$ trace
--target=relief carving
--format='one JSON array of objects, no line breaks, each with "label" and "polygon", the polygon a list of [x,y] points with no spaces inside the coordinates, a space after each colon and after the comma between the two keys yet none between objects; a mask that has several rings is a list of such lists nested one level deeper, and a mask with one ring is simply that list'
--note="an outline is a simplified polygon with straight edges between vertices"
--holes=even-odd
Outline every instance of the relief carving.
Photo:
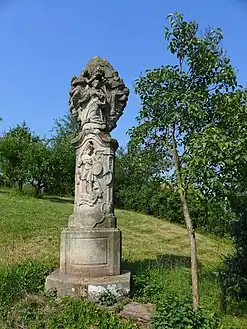
[{"label": "relief carving", "polygon": [[69,106],[72,114],[78,122],[82,130],[88,130],[97,129],[108,132],[112,131],[116,126],[117,121],[122,114],[127,102],[129,91],[118,74],[113,68],[110,63],[97,57],[96,57],[91,60],[87,66],[78,77],[73,77],[71,81],[71,85]]},{"label": "relief carving", "polygon": [[128,99],[129,91],[118,74],[113,68],[110,63],[98,57],[94,57],[88,64],[78,77],[72,77],[71,84],[69,106],[71,113],[78,123],[80,130],[78,137],[74,139],[74,144],[77,150],[76,171],[75,206],[73,215],[71,218],[70,224],[77,227],[86,226],[94,229],[98,224],[102,224],[107,216],[114,216],[114,210],[113,190],[114,184],[114,159],[117,142],[112,139],[109,134],[116,126],[118,120],[122,114]]},{"label": "relief carving", "polygon": [[79,191],[79,206],[85,204],[92,206],[96,203],[99,198],[101,198],[103,192],[99,177],[103,170],[102,156],[98,152],[98,155],[95,151],[95,149],[92,141],[89,141],[86,146],[83,152],[79,158],[77,166],[77,184],[80,186]]}]

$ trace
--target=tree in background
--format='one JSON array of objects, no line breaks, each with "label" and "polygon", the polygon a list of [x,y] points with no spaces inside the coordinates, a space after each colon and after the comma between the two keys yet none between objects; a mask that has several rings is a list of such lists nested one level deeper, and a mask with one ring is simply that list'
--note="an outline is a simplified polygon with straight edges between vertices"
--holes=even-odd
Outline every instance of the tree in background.
[{"label": "tree in background", "polygon": [[40,196],[43,189],[48,189],[48,184],[51,173],[51,162],[52,156],[51,149],[48,144],[47,140],[43,140],[38,137],[34,137],[29,146],[28,152],[25,158],[26,164],[26,168],[28,172],[27,176],[27,180],[33,187],[35,191],[35,196],[38,197]]},{"label": "tree in background", "polygon": [[24,183],[30,183],[33,187],[35,191],[35,195],[39,197],[43,187],[50,194],[72,194],[74,189],[75,153],[74,147],[70,144],[77,131],[77,126],[73,119],[70,115],[65,115],[62,119],[56,120],[53,129],[53,134],[52,138],[48,140],[42,139],[30,131],[25,122],[15,127],[4,133],[0,140],[0,167],[3,178],[12,184],[18,183],[19,190],[22,191]]},{"label": "tree in background", "polygon": [[25,122],[21,125],[18,125],[7,132],[0,138],[0,165],[3,176],[11,182],[13,183],[17,182],[19,190],[22,191],[23,185],[27,180],[28,173],[27,164],[27,159],[32,139],[32,135],[30,131]]},{"label": "tree in background", "polygon": [[[169,215],[165,209],[164,205],[160,204],[160,198],[168,197],[171,193],[170,188],[168,190],[164,189],[166,182],[165,178],[161,174],[164,168],[166,168],[162,157],[159,162],[155,154],[151,151],[139,150],[132,154],[128,149],[118,148],[116,155],[116,164],[115,199],[116,205],[119,207],[142,212],[154,215],[168,219],[168,215]],[[163,208],[159,209],[158,203]],[[165,197],[165,191],[169,192]]]},{"label": "tree in background", "polygon": [[[225,161],[225,155],[230,139],[234,146],[231,135],[226,139],[219,134],[229,122],[229,119],[234,112],[235,121],[227,131],[231,132],[238,120],[243,120],[243,113],[246,117],[246,93],[237,83],[236,75],[220,44],[223,37],[220,29],[208,29],[203,36],[198,36],[198,26],[195,21],[186,22],[181,13],[168,14],[170,28],[166,28],[165,35],[168,45],[168,50],[177,58],[177,64],[164,66],[151,70],[147,70],[145,75],[137,79],[135,88],[142,101],[142,107],[137,118],[139,124],[130,130],[130,147],[134,155],[136,148],[146,150],[154,149],[157,159],[164,157],[169,164],[169,174],[180,197],[183,209],[183,214],[189,237],[191,249],[191,260],[193,303],[194,309],[197,310],[199,305],[199,295],[195,232],[190,212],[190,205],[188,201],[188,193],[191,188],[198,190],[198,195],[203,196],[207,194],[215,196],[218,192],[217,187],[227,185],[223,181],[216,178],[219,174],[221,178],[226,173],[233,176],[234,162],[224,172],[220,164]],[[220,148],[218,153],[209,148],[214,142],[214,138]],[[205,168],[209,158],[213,165],[209,168]],[[239,142],[243,151],[243,140]],[[202,148],[202,142],[207,142]],[[209,177],[210,184],[206,183]]]},{"label": "tree in background", "polygon": [[77,124],[73,118],[70,114],[69,114],[58,120],[56,120],[53,129],[53,135],[49,142],[50,150],[51,169],[48,183],[49,187],[49,193],[62,194],[73,194],[74,190],[75,164],[75,150],[71,143],[72,139],[76,136],[78,129]]},{"label": "tree in background", "polygon": [[17,182],[19,191],[22,191],[24,183],[29,183],[34,187],[36,196],[39,196],[42,189],[46,184],[49,175],[51,171],[51,151],[46,141],[42,139],[30,131],[25,122],[21,125],[18,125],[7,132],[0,138],[0,166],[3,176],[9,181],[13,183]]},{"label": "tree in background", "polygon": [[239,216],[239,220],[232,220],[229,224],[230,237],[232,240],[234,245],[234,249],[233,253],[226,256],[224,260],[224,266],[219,273],[220,280],[222,293],[221,298],[222,308],[226,313],[228,302],[234,300],[236,301],[247,300],[247,208],[245,205],[245,208]]}]

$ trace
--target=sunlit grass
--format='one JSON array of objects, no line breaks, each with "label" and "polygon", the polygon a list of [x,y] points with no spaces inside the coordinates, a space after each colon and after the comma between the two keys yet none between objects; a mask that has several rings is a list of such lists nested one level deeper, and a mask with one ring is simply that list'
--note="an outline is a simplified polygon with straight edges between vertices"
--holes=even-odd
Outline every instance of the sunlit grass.
[{"label": "sunlit grass", "polygon": [[[16,263],[23,263],[28,260],[38,260],[45,263],[59,264],[59,242],[61,230],[67,226],[68,218],[74,208],[69,199],[57,198],[37,199],[2,190],[0,194],[0,262],[2,266],[12,265]],[[118,225],[122,232],[123,238],[123,252],[124,266],[128,266],[135,272],[149,265],[161,265],[153,271],[154,278],[159,280],[167,291],[185,296],[189,295],[191,291],[190,272],[190,254],[189,243],[186,229],[182,227],[163,220],[141,214],[123,210],[116,210],[116,215],[118,219]],[[217,279],[213,273],[222,263],[222,257],[231,251],[231,244],[208,235],[197,234],[198,259],[200,266],[200,281],[201,303],[202,307],[210,311],[219,312],[219,289]],[[231,328],[230,323],[235,322],[238,328],[247,328],[247,317],[226,316],[221,319],[226,328]]]},{"label": "sunlit grass", "polygon": [[[10,193],[6,191],[0,193],[0,205],[1,209],[0,218],[0,258],[1,262],[8,263],[22,262],[28,259],[51,259],[59,261],[59,239],[62,229],[67,226],[68,218],[73,209],[72,203],[66,202],[62,199],[37,199]],[[116,215],[118,219],[118,225],[122,232],[123,236],[123,258],[128,261],[154,260],[162,254],[174,254],[182,256],[190,256],[187,232],[184,228],[156,218],[123,210],[116,210]],[[197,233],[198,256],[199,262],[205,265],[212,265],[217,264],[220,260],[222,255],[227,253],[231,250],[231,246],[220,241]]]}]

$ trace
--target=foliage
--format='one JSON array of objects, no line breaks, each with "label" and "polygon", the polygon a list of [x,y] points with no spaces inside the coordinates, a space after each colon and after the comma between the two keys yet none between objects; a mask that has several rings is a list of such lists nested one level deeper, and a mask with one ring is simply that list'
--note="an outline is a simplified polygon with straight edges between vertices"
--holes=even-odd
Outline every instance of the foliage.
[{"label": "foliage", "polygon": [[214,329],[219,328],[219,319],[213,315],[207,315],[201,310],[194,312],[191,303],[191,298],[189,298],[180,293],[179,296],[174,293],[168,292],[166,287],[164,288],[157,275],[154,275],[155,271],[151,268],[148,268],[134,277],[135,296],[142,301],[147,302],[151,302],[156,304],[156,312],[152,322],[152,328],[182,329],[186,328],[191,329]]},{"label": "foliage", "polygon": [[29,182],[34,188],[36,196],[39,196],[42,189],[45,188],[46,192],[58,194],[72,194],[74,189],[75,154],[75,150],[71,144],[71,140],[75,135],[78,127],[71,116],[64,116],[64,118],[55,121],[53,129],[53,137],[49,140],[41,139],[30,131],[26,124],[18,125],[7,132],[0,138],[0,166],[2,173],[2,181],[14,182],[18,182],[20,191],[22,190],[23,184]]},{"label": "foliage", "polygon": [[72,138],[76,137],[76,136],[79,132],[79,126],[77,122],[75,121],[74,117],[70,114],[65,114],[62,118],[58,119],[55,120],[54,125],[52,130],[53,134],[53,137],[58,136],[69,136]]},{"label": "foliage", "polygon": [[52,194],[61,195],[69,195],[73,194],[74,190],[75,164],[75,150],[71,143],[72,140],[75,136],[78,130],[77,124],[76,123],[71,115],[65,115],[62,119],[56,120],[53,129],[53,135],[50,141],[51,155],[51,170],[48,183],[48,193]]},{"label": "foliage", "polygon": [[156,329],[164,329],[162,328],[171,329],[215,329],[219,328],[219,322],[218,318],[213,315],[209,316],[205,316],[201,311],[194,312],[192,308],[190,300],[182,301],[176,296],[169,295],[165,296],[164,300],[158,304],[156,314],[153,320],[153,328]]},{"label": "foliage", "polygon": [[47,275],[48,271],[44,265],[37,261],[34,261],[16,265],[8,268],[4,267],[0,267],[0,319],[3,321],[12,305],[15,301],[21,299],[25,293],[36,293],[40,291],[43,287],[45,276]]},{"label": "foliage", "polygon": [[[226,199],[234,184],[233,175],[238,170],[234,160],[240,159],[240,164],[245,163],[247,129],[245,117],[247,112],[246,101],[246,90],[238,85],[235,71],[221,46],[223,36],[220,29],[208,29],[203,35],[199,36],[197,23],[193,21],[186,22],[180,13],[167,15],[171,26],[165,30],[165,36],[168,43],[168,49],[177,59],[177,65],[169,65],[151,70],[147,70],[145,75],[136,80],[135,90],[141,99],[142,107],[137,118],[138,125],[130,130],[130,148],[133,154],[139,149],[155,151],[157,159],[165,157],[170,176],[180,195],[186,226],[188,230],[191,246],[192,285],[194,309],[198,308],[198,285],[195,236],[188,195],[191,188],[196,189],[201,198],[217,196],[223,210],[230,206]],[[230,121],[234,114],[234,120]]]},{"label": "foliage", "polygon": [[7,132],[3,134],[0,140],[0,162],[1,170],[3,174],[9,181],[14,182],[18,182],[19,188],[22,191],[23,184],[27,179],[28,174],[28,170],[26,167],[27,162],[26,159],[29,154],[30,150],[30,145],[33,137],[30,131],[25,122],[21,125],[18,125]]},{"label": "foliage", "polygon": [[57,136],[50,142],[51,148],[51,170],[48,183],[48,194],[65,195],[70,195],[73,193],[74,189],[75,165],[75,150],[71,144],[71,140],[70,136]]},{"label": "foliage", "polygon": [[225,257],[224,262],[225,268],[220,272],[219,272],[221,284],[222,294],[223,307],[226,312],[227,308],[227,304],[229,301],[236,300],[236,301],[247,300],[247,208],[245,208],[240,217],[239,220],[230,222],[230,235],[235,247],[234,253]]},{"label": "foliage", "polygon": [[175,222],[181,223],[182,211],[179,195],[171,189],[169,184],[162,179],[158,177],[160,171],[161,163],[157,163],[154,154],[152,157],[146,152],[138,152],[134,154],[121,148],[117,151],[116,160],[116,176],[115,199],[116,206],[122,208],[137,211],[165,219]]},{"label": "foliage", "polygon": [[[165,169],[165,165],[163,159],[157,160],[154,152],[149,150],[148,151],[144,151],[140,149],[136,149],[134,154],[123,148],[118,148],[116,155],[116,167],[115,169],[116,173],[115,178],[116,176],[116,203],[120,206],[128,200],[126,198],[124,202],[122,199],[123,195],[122,194],[123,190],[127,187],[133,187],[137,190],[142,187],[155,184],[159,184],[164,180],[160,178],[160,171]],[[137,199],[139,194],[136,194]]]},{"label": "foliage", "polygon": [[99,297],[99,303],[102,305],[108,306],[112,306],[118,302],[117,295],[111,291],[109,290],[105,290],[107,291],[102,292]]},{"label": "foliage", "polygon": [[39,196],[43,188],[47,188],[49,179],[51,172],[51,154],[52,156],[51,150],[48,146],[46,141],[37,137],[29,144],[29,151],[26,158],[26,169],[28,170],[27,181],[31,183],[35,190],[35,196]]},{"label": "foliage", "polygon": [[171,29],[166,28],[166,37],[168,41],[168,49],[178,58],[178,65],[168,65],[152,70],[147,70],[145,75],[136,80],[136,91],[142,100],[142,108],[137,119],[139,124],[130,130],[131,140],[131,145],[135,150],[136,146],[146,149],[154,148],[158,159],[161,155],[161,151],[166,155],[166,159],[170,161],[170,176],[178,178],[175,167],[172,136],[174,136],[181,168],[182,185],[186,188],[191,184],[198,188],[202,197],[208,194],[215,196],[221,194],[223,200],[230,180],[233,187],[237,168],[236,159],[241,165],[246,163],[246,137],[242,135],[247,131],[246,126],[246,91],[238,85],[234,70],[220,45],[223,36],[220,29],[211,29],[205,32],[203,37],[198,36],[198,25],[194,22],[185,22],[181,14],[176,13],[168,16],[171,25]]},{"label": "foliage", "polygon": [[[179,194],[174,188],[172,183],[165,180],[159,179],[155,175],[154,167],[150,165],[146,170],[144,166],[136,166],[137,161],[135,156],[124,150],[120,149],[117,153],[116,162],[116,177],[115,200],[117,207],[140,212],[177,223],[183,223],[183,216],[182,205]],[[188,196],[192,218],[195,228],[209,232],[218,236],[224,236],[227,232],[227,223],[226,219],[231,216],[230,212],[226,212],[216,199],[202,199],[195,189],[190,188],[188,192]],[[145,163],[146,157],[145,152],[137,157],[141,163]],[[156,173],[159,171],[156,168]]]},{"label": "foliage", "polygon": [[0,268],[0,322],[1,328],[10,329],[23,327],[32,329],[37,328],[57,329],[64,328],[88,328],[95,326],[102,329],[107,328],[131,329],[137,327],[132,321],[121,321],[118,317],[114,316],[107,312],[99,309],[94,304],[90,303],[85,300],[66,298],[59,300],[55,298],[50,294],[43,294],[44,284],[44,280],[48,273],[52,269],[38,262],[30,262],[18,265],[8,268]]},{"label": "foliage", "polygon": [[47,180],[50,174],[50,161],[51,151],[48,146],[46,141],[41,139],[36,135],[30,131],[25,122],[21,125],[18,125],[7,132],[0,138],[0,153],[1,155],[0,166],[3,175],[6,181],[14,182],[18,182],[19,190],[22,191],[24,184],[29,182],[34,187],[36,196],[39,196],[42,188],[47,186]]},{"label": "foliage", "polygon": [[30,295],[15,305],[12,311],[8,316],[6,329],[19,328],[21,324],[24,328],[35,329],[41,328],[48,329],[59,329],[63,328],[84,329],[93,328],[106,329],[133,329],[138,327],[131,321],[125,321],[121,320],[116,316],[98,308],[92,303],[90,303],[84,299],[79,299],[67,297],[60,300],[40,295]]}]

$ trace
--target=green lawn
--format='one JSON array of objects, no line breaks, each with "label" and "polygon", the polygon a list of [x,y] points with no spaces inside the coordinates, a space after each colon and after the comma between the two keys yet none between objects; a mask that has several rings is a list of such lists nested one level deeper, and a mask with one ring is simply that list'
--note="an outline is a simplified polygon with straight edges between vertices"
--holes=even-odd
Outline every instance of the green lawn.
[{"label": "green lawn", "polygon": [[[23,263],[28,260],[38,260],[45,263],[59,264],[59,238],[61,230],[67,225],[68,217],[72,213],[73,205],[69,199],[57,198],[37,199],[16,194],[7,190],[1,190],[0,195],[0,263],[1,267],[13,265],[17,263]],[[159,280],[165,290],[185,295],[190,293],[189,247],[186,230],[182,227],[148,216],[123,210],[117,210],[118,225],[123,234],[123,256],[125,265],[135,272],[149,265],[161,265],[152,271],[155,280]],[[219,265],[223,256],[231,251],[231,244],[202,234],[197,234],[198,258],[200,266],[200,279],[201,305],[206,310],[219,312],[219,290],[217,280],[213,272]],[[247,328],[247,317],[232,314],[221,318],[225,328],[230,328],[230,324],[235,323],[238,328]]]}]

